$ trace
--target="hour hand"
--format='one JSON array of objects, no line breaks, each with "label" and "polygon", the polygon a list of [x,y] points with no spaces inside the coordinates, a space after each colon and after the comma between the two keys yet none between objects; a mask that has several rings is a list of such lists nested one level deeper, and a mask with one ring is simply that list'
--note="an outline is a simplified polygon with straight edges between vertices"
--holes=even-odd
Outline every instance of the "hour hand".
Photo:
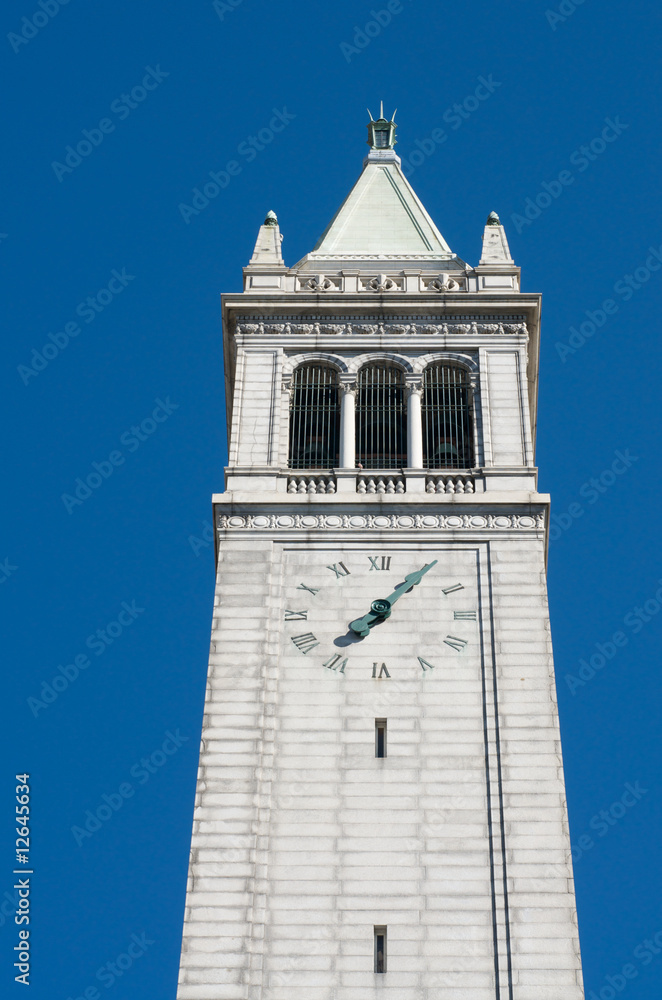
[{"label": "hour hand", "polygon": [[362,617],[349,623],[349,629],[357,635],[363,637],[368,635],[372,627],[390,616],[391,612],[391,601],[384,599],[378,599],[372,603],[370,612]]},{"label": "hour hand", "polygon": [[407,575],[403,583],[386,599],[379,599],[373,602],[369,613],[349,623],[350,630],[360,637],[364,637],[368,635],[371,628],[385,620],[390,616],[393,604],[404,594],[408,592],[421,581],[422,577],[436,564],[437,559],[426,565],[420,570]]}]

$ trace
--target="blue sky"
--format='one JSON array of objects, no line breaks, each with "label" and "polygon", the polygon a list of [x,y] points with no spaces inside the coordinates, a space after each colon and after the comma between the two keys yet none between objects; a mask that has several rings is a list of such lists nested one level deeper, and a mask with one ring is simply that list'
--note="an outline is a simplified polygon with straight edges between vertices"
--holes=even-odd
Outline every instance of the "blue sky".
[{"label": "blue sky", "polygon": [[[390,22],[363,30],[383,4],[348,2],[277,5],[261,1],[102,5],[9,0],[3,7],[4,158],[0,242],[6,281],[2,391],[4,438],[0,588],[5,652],[0,897],[12,899],[14,773],[30,772],[33,798],[33,999],[68,1000],[96,984],[103,996],[174,998],[213,593],[210,496],[221,488],[226,452],[218,294],[241,288],[241,273],[267,209],[277,211],[289,265],[310,250],[358,175],[365,152],[366,107],[398,107],[399,153],[411,163],[410,181],[455,252],[476,264],[486,215],[500,213],[526,290],[544,293],[538,455],[541,489],[552,493],[555,528],[550,548],[549,586],[586,990],[607,997],[625,964],[635,970],[622,992],[630,1000],[660,996],[662,955],[642,943],[662,930],[659,832],[662,815],[659,648],[662,631],[662,566],[654,516],[659,500],[659,325],[662,237],[659,184],[660,12],[644,1],[499,0],[451,10],[430,0],[392,2]],[[21,992],[9,969],[17,931],[0,906],[3,996]],[[182,210],[211,173],[221,173],[224,190],[194,214]],[[89,838],[71,832],[105,801],[109,816]],[[99,484],[75,504],[61,498],[94,471]],[[47,705],[35,705],[62,667],[71,679]],[[107,968],[132,942],[134,958],[119,980]],[[275,115],[283,130],[266,133]]]}]

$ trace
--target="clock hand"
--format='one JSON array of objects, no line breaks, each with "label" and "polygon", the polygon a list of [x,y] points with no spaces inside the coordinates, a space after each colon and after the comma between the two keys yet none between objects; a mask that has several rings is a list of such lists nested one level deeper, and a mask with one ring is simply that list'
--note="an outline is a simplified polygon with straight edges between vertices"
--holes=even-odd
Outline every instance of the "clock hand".
[{"label": "clock hand", "polygon": [[437,564],[438,560],[435,560],[431,563],[426,565],[420,570],[407,575],[404,580],[387,599],[393,604],[402,594],[407,592],[419,583],[424,575],[435,565]]},{"label": "clock hand", "polygon": [[422,577],[436,564],[437,560],[424,566],[420,570],[407,575],[402,583],[385,599],[378,599],[372,603],[370,612],[362,617],[349,623],[350,630],[362,637],[367,636],[371,628],[385,620],[390,616],[393,604],[404,594],[408,592],[421,581]]}]

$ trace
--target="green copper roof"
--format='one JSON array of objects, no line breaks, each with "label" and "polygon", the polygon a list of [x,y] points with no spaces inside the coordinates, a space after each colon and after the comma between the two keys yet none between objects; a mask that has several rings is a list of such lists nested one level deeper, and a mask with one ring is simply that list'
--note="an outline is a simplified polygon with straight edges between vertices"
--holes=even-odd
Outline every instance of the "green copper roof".
[{"label": "green copper roof", "polygon": [[388,151],[389,162],[378,162],[379,153],[372,152],[366,161],[363,172],[312,252],[318,257],[337,258],[347,254],[372,256],[393,255],[449,255],[450,248],[421,203],[400,168],[399,160],[392,151]]}]

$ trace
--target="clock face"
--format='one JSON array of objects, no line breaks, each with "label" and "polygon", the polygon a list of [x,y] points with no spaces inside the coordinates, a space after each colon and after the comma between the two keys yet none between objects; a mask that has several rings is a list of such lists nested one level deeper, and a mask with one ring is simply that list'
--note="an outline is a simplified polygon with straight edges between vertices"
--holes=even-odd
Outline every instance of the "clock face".
[{"label": "clock face", "polygon": [[289,664],[304,669],[316,678],[365,679],[374,682],[421,679],[428,682],[451,666],[469,668],[473,676],[480,647],[476,551],[468,548],[366,547],[355,545],[327,549],[285,549],[284,560],[281,654]]}]

